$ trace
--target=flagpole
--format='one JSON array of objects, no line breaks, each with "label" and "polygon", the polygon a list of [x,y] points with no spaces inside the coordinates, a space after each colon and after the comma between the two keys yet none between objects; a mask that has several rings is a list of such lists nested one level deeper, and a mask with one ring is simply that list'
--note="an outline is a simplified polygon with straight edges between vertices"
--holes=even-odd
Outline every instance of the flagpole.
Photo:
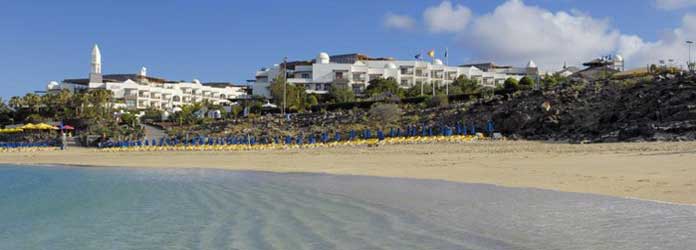
[{"label": "flagpole", "polygon": [[[418,65],[418,62],[422,60],[422,52],[419,52],[417,59],[415,63],[413,72],[414,76],[414,81],[417,81],[416,71],[417,71],[416,69]],[[421,89],[420,94],[422,97],[424,94],[424,83],[422,80],[420,85]]]},{"label": "flagpole", "polygon": [[448,74],[447,69],[449,64],[448,59],[448,48],[446,48],[445,51],[445,61],[444,74],[446,91],[446,95],[449,96],[449,85]]},{"label": "flagpole", "polygon": [[[432,71],[431,69],[428,73],[432,87],[432,95],[433,97],[436,96],[436,91],[435,84],[432,79]],[[435,59],[434,52],[433,52],[433,56],[431,56],[431,67],[434,66],[435,63],[434,62]],[[435,50],[431,50],[433,51]]]}]

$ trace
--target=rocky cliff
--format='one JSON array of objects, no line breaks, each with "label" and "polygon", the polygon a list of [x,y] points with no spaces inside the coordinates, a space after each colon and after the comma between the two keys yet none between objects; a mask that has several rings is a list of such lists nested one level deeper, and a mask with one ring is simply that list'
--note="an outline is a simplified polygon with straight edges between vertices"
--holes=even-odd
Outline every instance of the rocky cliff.
[{"label": "rocky cliff", "polygon": [[492,100],[476,102],[464,111],[456,114],[455,120],[472,120],[482,124],[488,119],[493,119],[496,124],[496,129],[512,137],[536,140],[553,140],[577,142],[653,141],[658,140],[696,140],[696,77],[683,77],[676,79],[629,81],[572,82],[551,91],[530,91],[497,97]]}]

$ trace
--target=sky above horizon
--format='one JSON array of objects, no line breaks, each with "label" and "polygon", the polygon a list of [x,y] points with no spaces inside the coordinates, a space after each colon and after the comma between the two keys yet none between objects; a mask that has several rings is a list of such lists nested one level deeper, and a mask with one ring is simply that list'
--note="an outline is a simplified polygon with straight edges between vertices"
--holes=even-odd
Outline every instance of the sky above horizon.
[{"label": "sky above horizon", "polygon": [[3,100],[37,90],[44,90],[47,83],[68,78],[84,78],[88,76],[91,48],[95,43],[101,47],[104,73],[137,73],[142,66],[148,67],[148,74],[174,80],[228,81],[240,83],[253,78],[257,69],[279,63],[285,55],[291,60],[313,59],[321,51],[333,54],[360,52],[377,57],[389,56],[399,59],[412,59],[414,55],[434,49],[438,58],[442,58],[443,51],[448,48],[450,65],[486,61],[521,66],[532,59],[544,70],[558,69],[566,62],[571,65],[609,54],[622,54],[629,67],[639,67],[662,60],[673,59],[680,65],[687,61],[689,52],[685,40],[696,39],[696,0],[451,0],[426,0],[420,1],[390,0],[378,1],[368,0],[334,1],[313,0],[219,1],[202,0],[198,1],[77,1],[4,1],[0,13],[0,68],[3,72],[0,84]]}]

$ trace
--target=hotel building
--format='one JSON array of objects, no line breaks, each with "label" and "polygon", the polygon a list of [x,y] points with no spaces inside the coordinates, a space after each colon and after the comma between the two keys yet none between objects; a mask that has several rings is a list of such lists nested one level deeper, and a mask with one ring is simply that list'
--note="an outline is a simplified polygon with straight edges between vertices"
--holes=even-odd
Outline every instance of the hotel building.
[{"label": "hotel building", "polygon": [[433,84],[440,87],[451,83],[460,76],[475,80],[484,86],[493,87],[504,82],[508,78],[520,79],[526,75],[536,75],[538,71],[534,63],[530,62],[526,68],[516,68],[505,71],[485,71],[473,66],[445,66],[441,60],[435,59],[431,62],[419,60],[395,60],[391,58],[373,58],[360,54],[351,54],[330,56],[326,53],[320,53],[315,60],[307,61],[298,61],[288,62],[283,65],[279,64],[257,71],[252,94],[271,98],[269,87],[273,80],[279,76],[284,69],[287,73],[287,83],[305,86],[307,93],[326,94],[332,85],[348,86],[357,94],[361,94],[373,79],[384,78],[394,78],[402,88],[408,88]]},{"label": "hotel building", "polygon": [[112,74],[102,75],[101,52],[96,44],[92,51],[91,70],[88,79],[65,79],[61,83],[53,82],[49,83],[47,87],[48,92],[64,90],[75,92],[85,91],[91,89],[104,89],[109,90],[113,93],[114,107],[129,109],[143,109],[152,108],[170,111],[187,104],[206,101],[216,104],[226,104],[231,99],[236,99],[246,95],[245,87],[222,83],[214,83],[208,84],[195,80],[190,82],[182,81],[172,81],[162,78],[147,76],[147,68],[142,68],[138,74]]}]

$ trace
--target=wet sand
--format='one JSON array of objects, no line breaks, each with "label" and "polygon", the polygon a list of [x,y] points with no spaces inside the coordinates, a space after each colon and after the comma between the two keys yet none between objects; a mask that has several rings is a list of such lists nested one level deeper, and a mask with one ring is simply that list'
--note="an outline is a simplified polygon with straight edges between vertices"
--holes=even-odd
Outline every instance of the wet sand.
[{"label": "wet sand", "polygon": [[484,183],[512,187],[527,187],[572,192],[589,193],[696,205],[696,142],[664,143],[632,143],[577,145],[531,142],[479,142],[468,144],[389,145],[376,148],[348,147],[275,151],[243,152],[136,152],[118,153],[81,149],[72,149],[65,152],[42,152],[0,153],[0,163],[11,164],[55,164],[93,166],[177,168],[205,168],[283,172],[305,172],[444,180],[469,183]]}]

